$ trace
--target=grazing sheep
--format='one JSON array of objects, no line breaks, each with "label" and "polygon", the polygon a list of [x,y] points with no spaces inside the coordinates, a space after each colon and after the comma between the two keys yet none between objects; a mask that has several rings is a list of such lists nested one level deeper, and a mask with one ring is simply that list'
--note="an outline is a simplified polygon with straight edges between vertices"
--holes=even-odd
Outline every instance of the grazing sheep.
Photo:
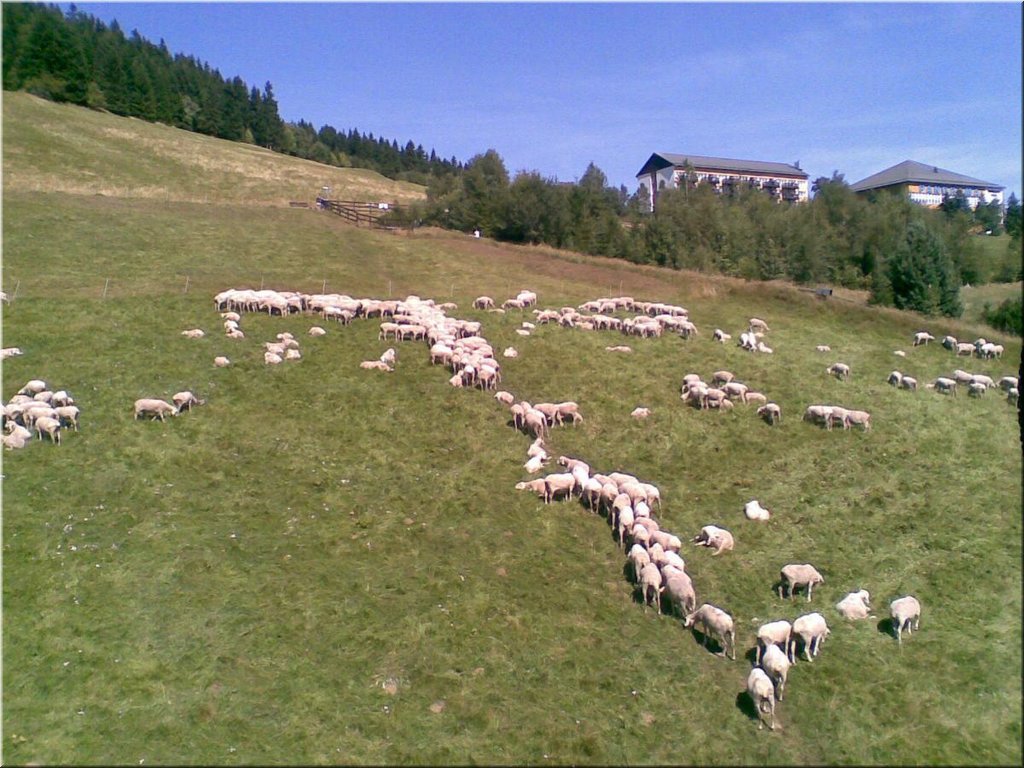
[{"label": "grazing sheep", "polygon": [[903,375],[900,371],[894,369],[889,375],[887,381],[891,386],[899,387],[902,381]]},{"label": "grazing sheep", "polygon": [[758,712],[759,731],[763,729],[766,714],[769,722],[769,729],[774,731],[774,717],[775,699],[773,683],[766,672],[759,667],[753,667],[750,672],[747,679],[747,690]]},{"label": "grazing sheep", "polygon": [[1016,406],[1019,400],[1019,392],[1018,387],[1012,387],[1007,390],[1007,400],[1008,404]]},{"label": "grazing sheep", "polygon": [[134,406],[134,419],[138,419],[141,416],[150,416],[151,420],[158,418],[164,422],[166,415],[176,416],[178,412],[175,406],[161,399],[143,398],[135,401]]},{"label": "grazing sheep", "polygon": [[757,402],[763,405],[767,404],[768,400],[767,396],[762,393],[755,391],[747,390],[744,397],[744,403],[749,404],[752,402]]},{"label": "grazing sheep", "polygon": [[41,440],[44,433],[50,437],[51,441],[58,445],[60,444],[61,440],[60,430],[61,424],[59,419],[48,416],[40,416],[35,420],[34,425],[38,436]]},{"label": "grazing sheep", "polygon": [[648,418],[650,415],[650,409],[645,407],[637,407],[631,412],[631,416],[635,419],[639,420]]},{"label": "grazing sheep", "polygon": [[698,546],[703,546],[714,548],[713,556],[717,556],[723,552],[732,550],[734,546],[734,539],[732,535],[728,530],[712,525],[707,525],[702,528],[700,533],[693,539],[693,543]]},{"label": "grazing sheep", "polygon": [[968,395],[972,397],[980,397],[984,395],[988,388],[982,383],[972,381],[968,385]]},{"label": "grazing sheep", "polygon": [[846,364],[837,361],[826,369],[826,373],[836,376],[838,379],[845,380],[850,378],[850,367]]},{"label": "grazing sheep", "polygon": [[917,379],[909,376],[903,376],[900,382],[900,388],[905,390],[916,391],[918,384]]},{"label": "grazing sheep", "polygon": [[1008,392],[1010,389],[1018,387],[1018,378],[1013,376],[1004,376],[998,381],[997,386],[1001,389]]},{"label": "grazing sheep", "polygon": [[934,336],[927,332],[921,332],[914,333],[913,346],[918,346],[929,342],[935,340]]},{"label": "grazing sheep", "polygon": [[756,317],[749,320],[749,326],[751,331],[757,331],[766,332],[770,330],[768,326],[764,321]]},{"label": "grazing sheep", "polygon": [[576,476],[571,473],[555,473],[547,475],[543,478],[545,482],[546,488],[545,503],[549,503],[554,500],[559,494],[564,494],[565,498],[571,498],[573,492],[578,485]]},{"label": "grazing sheep", "polygon": [[779,620],[760,625],[757,634],[757,645],[755,655],[755,663],[760,664],[767,648],[781,645],[783,649],[788,649],[792,631],[792,625],[787,620]]},{"label": "grazing sheep", "polygon": [[803,418],[806,421],[825,424],[831,430],[831,418],[833,411],[833,406],[823,405],[811,405],[806,408]]},{"label": "grazing sheep", "polygon": [[205,332],[202,329],[196,328],[192,329],[189,329],[181,332],[181,335],[190,338],[202,338],[205,336]]},{"label": "grazing sheep", "polygon": [[510,407],[516,402],[513,394],[507,391],[498,391],[494,394],[494,398],[498,401]]},{"label": "grazing sheep", "polygon": [[761,506],[758,500],[754,500],[747,502],[744,508],[744,513],[748,520],[766,521],[770,519],[770,514],[769,510]]},{"label": "grazing sheep", "polygon": [[691,578],[683,571],[673,568],[669,573],[663,572],[663,585],[660,590],[662,594],[666,594],[671,606],[671,613],[682,618],[696,609],[696,597]]},{"label": "grazing sheep", "polygon": [[634,568],[634,581],[638,584],[640,583],[641,575],[643,568],[652,562],[648,552],[641,544],[633,544],[629,551],[627,558]]},{"label": "grazing sheep", "polygon": [[639,585],[641,590],[645,606],[646,607],[652,600],[659,614],[661,610],[661,595],[663,580],[661,572],[657,566],[653,563],[647,563],[641,570]]},{"label": "grazing sheep", "polygon": [[725,384],[731,382],[735,377],[733,373],[725,370],[715,371],[712,377],[711,382],[712,385]]},{"label": "grazing sheep", "polygon": [[771,425],[781,421],[781,411],[780,406],[773,402],[760,406],[756,411],[756,415],[760,416]]},{"label": "grazing sheep", "polygon": [[918,629],[921,610],[921,605],[915,597],[907,595],[893,600],[890,604],[890,615],[892,619],[892,625],[899,645],[903,642],[901,636],[904,629],[909,634]]},{"label": "grazing sheep", "polygon": [[942,394],[952,394],[955,398],[957,382],[953,379],[942,377],[938,377],[930,384],[926,385],[926,388],[933,389]]},{"label": "grazing sheep", "polygon": [[787,653],[772,643],[765,651],[760,663],[761,668],[766,672],[773,684],[776,700],[782,701],[789,670],[791,666]]},{"label": "grazing sheep", "polygon": [[816,351],[823,353],[832,351],[830,345],[816,345]]},{"label": "grazing sheep", "polygon": [[47,390],[48,388],[45,381],[39,380],[29,380],[18,392],[19,395],[26,395],[33,396],[38,393]]},{"label": "grazing sheep", "polygon": [[797,637],[803,642],[805,656],[808,662],[812,662],[812,655],[817,656],[822,643],[831,632],[824,618],[819,612],[799,616],[793,623],[793,628],[788,657],[791,663],[795,663],[796,659]]},{"label": "grazing sheep", "polygon": [[868,618],[870,611],[870,596],[867,590],[862,589],[855,592],[850,593],[837,603],[836,607],[838,612],[845,618],[849,620],[859,620]]},{"label": "grazing sheep", "polygon": [[172,400],[179,414],[185,410],[191,411],[193,405],[201,405],[205,404],[205,400],[201,400],[194,395],[191,391],[184,391],[173,394]]},{"label": "grazing sheep", "polygon": [[[283,357],[275,352],[267,351],[264,354],[264,363],[270,365],[276,365],[283,362]],[[362,366],[365,367],[365,362]]]},{"label": "grazing sheep", "polygon": [[76,432],[79,431],[79,425],[80,409],[74,405],[65,405],[54,408],[60,421],[62,426],[68,426],[73,428]]},{"label": "grazing sheep", "polygon": [[477,309],[491,309],[495,308],[495,302],[490,296],[480,296],[473,300],[472,306]]},{"label": "grazing sheep", "polygon": [[227,367],[230,365],[230,361],[227,357],[223,356],[215,357],[214,362],[215,367]]},{"label": "grazing sheep", "polygon": [[733,619],[728,613],[721,609],[705,602],[697,609],[686,615],[684,619],[684,627],[695,627],[700,623],[704,637],[704,646],[707,647],[710,636],[714,635],[723,647],[723,654],[735,660],[735,632]]},{"label": "grazing sheep", "polygon": [[579,422],[583,422],[583,418],[579,411],[579,405],[572,401],[567,401],[556,404],[556,413],[558,422],[562,424],[567,417],[571,417],[574,425]]},{"label": "grazing sheep", "polygon": [[973,343],[965,342],[958,342],[956,345],[955,354],[958,356],[966,354],[968,356],[973,356],[977,351],[975,346]]},{"label": "grazing sheep", "polygon": [[859,410],[848,410],[843,415],[843,423],[844,429],[848,429],[852,425],[856,425],[860,426],[866,431],[871,430],[870,419],[870,413]]},{"label": "grazing sheep", "polygon": [[814,584],[824,584],[824,578],[811,564],[787,564],[781,570],[781,579],[778,589],[780,599],[784,596],[784,591],[787,587],[791,600],[799,586],[807,586],[807,601],[810,602]]}]

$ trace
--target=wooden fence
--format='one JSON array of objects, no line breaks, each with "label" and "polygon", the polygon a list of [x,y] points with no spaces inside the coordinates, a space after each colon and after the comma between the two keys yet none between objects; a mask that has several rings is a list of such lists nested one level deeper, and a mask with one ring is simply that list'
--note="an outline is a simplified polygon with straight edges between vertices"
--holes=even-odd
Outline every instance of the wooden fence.
[{"label": "wooden fence", "polygon": [[384,202],[378,203],[374,202],[333,200],[318,197],[316,201],[317,208],[331,212],[358,226],[364,224],[371,226],[384,226],[378,222],[385,214],[397,210],[397,206],[392,203]]}]

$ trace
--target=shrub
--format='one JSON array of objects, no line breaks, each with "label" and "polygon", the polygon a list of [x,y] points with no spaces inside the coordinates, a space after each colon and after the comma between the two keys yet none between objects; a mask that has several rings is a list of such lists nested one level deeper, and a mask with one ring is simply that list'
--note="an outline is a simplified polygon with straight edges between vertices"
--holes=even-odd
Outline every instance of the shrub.
[{"label": "shrub", "polygon": [[984,321],[996,329],[1019,336],[1024,336],[1024,322],[1022,298],[1018,296],[1004,301],[993,309],[987,302],[983,312]]}]

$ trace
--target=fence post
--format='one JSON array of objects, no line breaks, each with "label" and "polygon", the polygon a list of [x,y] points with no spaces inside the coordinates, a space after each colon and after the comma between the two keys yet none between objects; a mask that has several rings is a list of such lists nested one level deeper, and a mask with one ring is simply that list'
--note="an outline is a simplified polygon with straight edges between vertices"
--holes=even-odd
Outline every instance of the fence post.
[{"label": "fence post", "polygon": [[184,293],[187,294],[189,286],[190,278],[191,277],[187,275],[184,289]]},{"label": "fence post", "polygon": [[388,285],[388,297],[390,298],[392,294],[392,282],[389,278]]},{"label": "fence post", "polygon": [[264,284],[264,276],[262,272],[261,274],[261,279],[260,286],[260,290],[263,290]]},{"label": "fence post", "polygon": [[17,297],[18,291],[20,287],[20,278],[17,282],[15,289],[11,298],[11,302],[13,302]]},{"label": "fence post", "polygon": [[326,278],[325,280],[324,278],[322,287],[321,294],[326,294]]},{"label": "fence post", "polygon": [[105,299],[107,292],[110,280],[110,278],[106,278],[102,296],[101,298]]}]

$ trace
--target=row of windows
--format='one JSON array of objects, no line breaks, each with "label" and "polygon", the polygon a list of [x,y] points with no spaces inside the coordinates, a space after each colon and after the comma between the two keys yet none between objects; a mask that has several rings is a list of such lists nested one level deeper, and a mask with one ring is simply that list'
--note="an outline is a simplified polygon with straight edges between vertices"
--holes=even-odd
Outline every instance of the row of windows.
[{"label": "row of windows", "polygon": [[917,190],[923,194],[930,194],[934,195],[955,197],[958,191],[962,192],[967,197],[981,197],[985,190],[975,188],[928,185],[920,185]]}]

